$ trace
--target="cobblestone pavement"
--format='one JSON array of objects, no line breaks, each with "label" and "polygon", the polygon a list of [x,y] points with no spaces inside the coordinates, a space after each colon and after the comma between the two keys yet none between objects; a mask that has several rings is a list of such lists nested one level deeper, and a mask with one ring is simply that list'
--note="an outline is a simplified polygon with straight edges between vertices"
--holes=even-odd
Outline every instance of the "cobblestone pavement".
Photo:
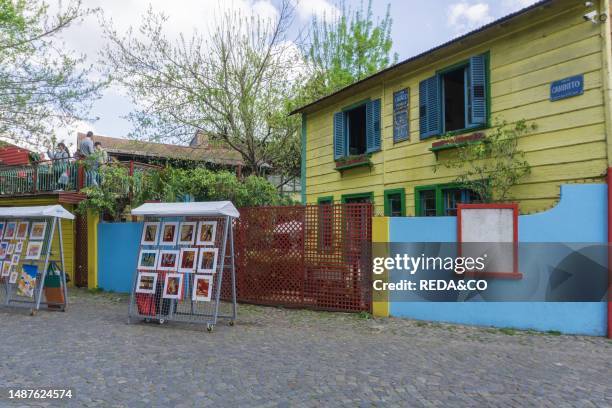
[{"label": "cobblestone pavement", "polygon": [[[41,311],[33,318],[24,310],[0,308],[0,388],[67,387],[74,389],[74,399],[60,406],[127,406],[131,407],[170,406],[268,406],[272,407],[365,406],[612,406],[612,342],[603,338],[578,337],[436,324],[397,319],[365,319],[355,315],[282,309],[240,305],[238,324],[234,327],[220,324],[209,334],[200,326],[171,323],[162,326],[142,323],[127,325],[127,298],[109,294],[92,295],[84,291],[73,291],[67,313]],[[22,406],[48,406],[28,401]],[[0,406],[13,406],[4,398]]]}]

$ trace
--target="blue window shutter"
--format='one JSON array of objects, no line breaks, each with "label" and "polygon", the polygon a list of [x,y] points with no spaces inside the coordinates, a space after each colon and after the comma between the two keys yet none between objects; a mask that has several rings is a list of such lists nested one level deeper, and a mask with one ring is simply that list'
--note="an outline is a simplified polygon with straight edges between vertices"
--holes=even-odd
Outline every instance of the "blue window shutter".
[{"label": "blue window shutter", "polygon": [[485,55],[478,55],[470,58],[470,71],[471,85],[470,94],[472,99],[471,103],[472,107],[471,118],[470,117],[471,124],[485,124],[486,122],[487,111],[486,102],[486,70]]},{"label": "blue window shutter", "polygon": [[334,159],[336,160],[346,155],[345,153],[346,149],[345,144],[345,137],[344,133],[345,128],[344,119],[344,112],[338,112],[334,114],[334,126],[333,130],[334,134],[333,136],[334,140]]},{"label": "blue window shutter", "polygon": [[440,134],[440,111],[438,81],[438,76],[434,76],[422,81],[419,85],[419,116],[420,138],[423,139]]},{"label": "blue window shutter", "polygon": [[381,149],[381,99],[377,99],[367,103],[366,108],[366,137],[367,153],[375,152]]},{"label": "blue window shutter", "polygon": [[424,138],[427,133],[428,128],[427,113],[427,80],[419,82],[419,132],[421,139]]}]

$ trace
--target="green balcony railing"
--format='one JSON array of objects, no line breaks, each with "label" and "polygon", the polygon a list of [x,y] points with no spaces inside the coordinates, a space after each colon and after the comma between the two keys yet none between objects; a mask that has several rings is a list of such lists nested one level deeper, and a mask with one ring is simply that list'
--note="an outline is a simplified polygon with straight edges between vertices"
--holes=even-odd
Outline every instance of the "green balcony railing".
[{"label": "green balcony railing", "polygon": [[[30,165],[6,166],[0,166],[0,195],[19,195],[66,191],[73,192],[79,191],[84,187],[99,184],[100,180],[100,175],[98,171],[88,170],[79,162],[69,159],[41,161]],[[149,171],[156,171],[159,167],[131,161],[111,164],[125,166],[129,169],[130,175],[134,175],[136,180],[134,189],[139,189],[143,174]]]}]

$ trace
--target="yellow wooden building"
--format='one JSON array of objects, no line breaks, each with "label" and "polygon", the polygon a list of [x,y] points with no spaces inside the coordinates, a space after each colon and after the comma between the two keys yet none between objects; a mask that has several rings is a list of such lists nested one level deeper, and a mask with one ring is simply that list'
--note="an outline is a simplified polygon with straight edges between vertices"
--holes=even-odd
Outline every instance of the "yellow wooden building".
[{"label": "yellow wooden building", "polygon": [[452,132],[463,140],[476,140],[488,131],[497,119],[512,123],[523,119],[537,125],[537,130],[521,138],[519,145],[531,167],[531,173],[511,190],[511,199],[519,202],[521,213],[543,211],[558,202],[561,184],[583,182],[603,182],[612,152],[608,135],[611,130],[611,56],[609,0],[594,1],[590,4],[575,0],[545,0],[402,62],[295,111],[302,114],[302,198],[305,203],[373,201],[378,215],[453,215],[456,202],[468,202],[473,199],[472,193],[452,184],[457,175],[456,170],[441,168],[434,172],[436,162],[449,146],[438,146],[441,135]]}]

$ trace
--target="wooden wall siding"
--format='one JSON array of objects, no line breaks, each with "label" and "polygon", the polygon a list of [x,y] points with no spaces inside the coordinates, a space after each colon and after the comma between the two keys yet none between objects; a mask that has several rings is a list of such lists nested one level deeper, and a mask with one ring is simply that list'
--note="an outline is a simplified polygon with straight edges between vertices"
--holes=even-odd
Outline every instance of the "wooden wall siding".
[{"label": "wooden wall siding", "polygon": [[[70,220],[61,220],[62,231],[62,235],[64,246],[64,257],[66,269],[66,273],[70,276],[71,281],[68,286],[73,286],[74,278],[74,258],[75,254],[74,250],[75,246],[74,237],[74,223]],[[58,204],[57,198],[34,197],[36,198],[0,198],[0,206],[24,206],[47,205],[53,205]],[[52,246],[52,251],[54,252],[59,251],[59,239],[56,232]],[[71,204],[61,204],[64,208],[74,214],[74,206]]]},{"label": "wooden wall siding", "polygon": [[[307,203],[316,203],[317,197],[333,195],[337,202],[343,194],[374,191],[376,214],[383,214],[384,189],[405,187],[407,215],[414,215],[414,187],[453,181],[457,171],[441,168],[434,174],[435,155],[428,150],[435,138],[419,141],[418,93],[420,81],[432,75],[438,70],[481,53],[490,51],[491,119],[500,118],[510,122],[525,119],[538,125],[537,131],[520,139],[520,145],[532,167],[532,174],[512,190],[513,199],[519,200],[522,213],[542,211],[554,205],[558,199],[561,184],[580,182],[602,182],[607,166],[602,66],[604,43],[599,26],[583,21],[584,5],[578,1],[574,7],[554,8],[540,13],[537,19],[530,17],[510,32],[499,30],[499,37],[453,54],[439,55],[428,65],[417,70],[380,81],[365,91],[356,92],[334,105],[309,113],[307,121],[306,178]],[[382,98],[382,151],[372,155],[373,166],[352,169],[341,173],[335,170],[333,156],[332,117],[334,112],[366,98]],[[393,92],[406,87],[410,88],[410,140],[393,144],[392,114]],[[554,102],[548,101],[551,81],[584,73],[584,95]],[[440,152],[440,159],[450,152]]]}]

